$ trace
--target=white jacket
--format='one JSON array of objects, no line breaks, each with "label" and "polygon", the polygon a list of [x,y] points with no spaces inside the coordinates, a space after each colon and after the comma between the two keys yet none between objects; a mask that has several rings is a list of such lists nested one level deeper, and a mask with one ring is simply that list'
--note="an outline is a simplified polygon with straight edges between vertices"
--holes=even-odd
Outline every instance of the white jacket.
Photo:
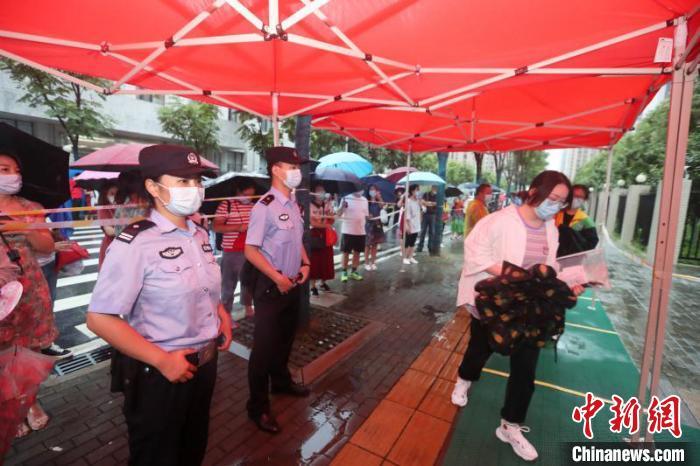
[{"label": "white jacket", "polygon": [[[491,276],[486,269],[494,265],[501,264],[504,260],[519,266],[523,264],[525,253],[527,237],[527,232],[516,206],[512,205],[481,219],[464,241],[464,262],[458,289],[457,305],[475,305],[475,295],[474,288],[476,283]],[[548,247],[547,264],[558,270],[558,265],[556,259],[559,235],[554,220],[548,220],[545,224]]]}]

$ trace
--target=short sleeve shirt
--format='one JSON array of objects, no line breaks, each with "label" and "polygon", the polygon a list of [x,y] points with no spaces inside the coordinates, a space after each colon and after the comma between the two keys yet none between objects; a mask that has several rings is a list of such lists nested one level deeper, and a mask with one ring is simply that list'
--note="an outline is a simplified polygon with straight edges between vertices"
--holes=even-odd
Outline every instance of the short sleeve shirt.
[{"label": "short sleeve shirt", "polygon": [[300,209],[293,196],[288,197],[273,187],[256,203],[252,210],[246,238],[246,244],[258,247],[269,263],[281,273],[291,278],[295,278],[298,274],[301,266],[303,242],[303,221]]},{"label": "short sleeve shirt", "polygon": [[[215,214],[218,218],[225,216],[225,225],[244,225],[249,223],[251,212],[253,207],[253,203],[244,203],[238,200],[222,201],[218,206]],[[223,234],[222,243],[223,252],[231,252],[235,251],[234,244],[242,232],[232,231]]]},{"label": "short sleeve shirt", "polygon": [[122,315],[133,328],[147,340],[167,351],[188,348],[198,349],[218,336],[220,323],[217,310],[220,301],[221,273],[212,251],[207,232],[188,219],[188,230],[181,230],[154,209],[148,218],[156,225],[136,235],[128,242],[118,239],[111,243],[99,274],[89,307],[89,312],[105,314]]},{"label": "short sleeve shirt", "polygon": [[363,196],[358,197],[353,195],[349,195],[342,200],[347,203],[347,207],[344,209],[341,220],[342,222],[342,227],[341,231],[343,234],[356,235],[366,235],[365,226],[366,220],[369,215],[368,200]]}]

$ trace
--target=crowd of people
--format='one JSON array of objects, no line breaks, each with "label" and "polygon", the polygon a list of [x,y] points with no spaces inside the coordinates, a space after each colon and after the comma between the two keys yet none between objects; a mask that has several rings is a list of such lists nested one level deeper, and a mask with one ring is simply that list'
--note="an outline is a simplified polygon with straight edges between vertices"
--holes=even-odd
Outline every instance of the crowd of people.
[{"label": "crowd of people", "polygon": [[[270,392],[305,398],[310,389],[293,381],[287,365],[299,317],[301,286],[309,279],[312,296],[329,291],[334,277],[334,246],[339,242],[342,258],[340,281],[362,280],[361,255],[365,271],[377,271],[377,250],[394,234],[401,243],[403,265],[417,264],[416,253],[424,250],[426,238],[432,254],[444,235],[437,231],[438,187],[422,193],[418,184],[396,189],[396,202],[386,202],[376,184],[341,197],[328,192],[321,182],[311,186],[309,250],[304,247],[304,211],[294,195],[301,182],[300,165],[306,162],[292,148],[276,147],[266,152],[271,189],[258,197],[253,182],[238,182],[234,197],[220,202],[210,223],[198,213],[204,199],[202,176],[211,174],[198,155],[184,145],[154,145],[141,150],[139,172],[126,172],[101,187],[97,205],[114,207],[98,210],[99,220],[120,220],[103,226],[104,235],[99,254],[99,273],[87,314],[87,327],[113,347],[111,389],[124,393],[124,411],[129,433],[130,464],[200,464],[206,451],[210,404],[216,380],[218,352],[229,350],[236,318],[251,317],[256,321],[248,372],[249,391],[248,416],[260,430],[273,434],[281,430],[270,401]],[[536,177],[528,190],[511,197],[503,208],[491,213],[493,190],[489,184],[480,185],[467,205],[461,195],[442,206],[443,224],[450,220],[452,239],[464,238],[464,267],[458,287],[458,305],[465,305],[472,315],[470,339],[451,398],[460,408],[468,403],[468,393],[492,353],[475,304],[475,285],[483,279],[501,274],[504,260],[525,268],[538,264],[556,265],[557,257],[595,248],[597,241],[595,226],[582,209],[589,193],[585,186],[574,185],[560,172],[546,171]],[[55,346],[57,333],[52,310],[55,297],[57,229],[37,229],[1,234],[8,261],[0,262],[2,285],[15,277],[26,289],[12,315],[0,322],[0,349],[16,345],[59,358],[64,350]],[[496,435],[524,459],[535,460],[537,452],[523,435],[523,425],[532,395],[539,348],[521,346],[511,356],[511,371]],[[18,196],[22,168],[9,149],[0,152],[0,210],[4,212],[38,212],[43,207]],[[46,426],[50,419],[34,398],[13,437],[20,437]],[[11,218],[31,223],[44,222],[46,217],[37,213]],[[207,226],[220,237],[213,246]],[[215,247],[222,251],[220,266],[215,256]],[[233,297],[240,288],[239,311]]]}]

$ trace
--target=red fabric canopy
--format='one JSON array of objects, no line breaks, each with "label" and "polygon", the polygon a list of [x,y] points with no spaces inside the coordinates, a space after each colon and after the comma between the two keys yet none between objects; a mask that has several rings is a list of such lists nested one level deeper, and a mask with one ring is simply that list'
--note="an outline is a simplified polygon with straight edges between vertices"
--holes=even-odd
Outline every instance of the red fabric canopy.
[{"label": "red fabric canopy", "polygon": [[47,2],[39,0],[25,0],[5,5],[0,20],[0,55],[53,71],[59,68],[114,80],[113,93],[171,93],[281,119],[303,113],[327,117],[316,124],[372,143],[405,149],[409,140],[416,151],[443,147],[447,150],[509,150],[537,143],[544,147],[605,146],[615,142],[668,77],[670,63],[653,62],[660,38],[674,38],[674,21],[689,15],[687,42],[698,30],[697,0],[532,0],[524,3],[505,0],[427,0],[418,2],[403,0],[123,0],[117,3],[105,0]]}]

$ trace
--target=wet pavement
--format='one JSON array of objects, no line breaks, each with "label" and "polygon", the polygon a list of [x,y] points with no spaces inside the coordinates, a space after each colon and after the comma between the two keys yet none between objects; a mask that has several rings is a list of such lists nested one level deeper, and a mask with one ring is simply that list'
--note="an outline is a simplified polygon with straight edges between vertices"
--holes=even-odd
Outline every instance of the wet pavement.
[{"label": "wet pavement", "polygon": [[[273,409],[283,429],[281,434],[273,437],[259,431],[246,418],[245,403],[248,395],[245,360],[231,354],[222,354],[211,413],[210,438],[205,464],[309,464],[320,465],[328,463],[358,429],[430,342],[434,334],[453,317],[457,281],[461,262],[461,242],[450,245],[448,241],[442,257],[417,256],[420,264],[408,267],[402,273],[399,257],[383,260],[377,272],[364,272],[365,281],[342,284],[337,281],[330,282],[333,289],[349,296],[346,300],[333,307],[333,311],[382,324],[382,330],[312,385],[312,395],[306,399],[273,397]],[[53,418],[47,428],[15,442],[6,459],[6,464],[47,465],[124,464],[128,455],[125,424],[121,411],[122,397],[108,392],[108,368],[104,363],[85,371],[50,381],[41,391],[40,398]]]},{"label": "wet pavement", "polygon": [[[415,414],[406,413],[404,435],[415,434],[417,443],[435,440],[433,454],[440,449],[437,438],[450,438],[445,428],[455,414],[443,402],[447,400],[459,357],[466,344],[465,338],[457,339],[449,332],[440,337],[439,330],[454,321],[456,285],[462,261],[461,242],[446,242],[442,257],[417,256],[420,264],[402,269],[398,257],[388,257],[381,262],[377,272],[364,272],[365,281],[342,284],[337,280],[330,283],[335,292],[344,293],[348,298],[330,309],[349,317],[380,324],[380,331],[311,385],[312,395],[306,399],[273,397],[273,408],[284,431],[275,437],[258,431],[246,418],[245,404],[248,393],[246,375],[247,361],[232,354],[222,354],[211,413],[210,438],[205,464],[228,465],[266,464],[286,465],[301,464],[326,465],[342,451],[360,461],[369,450],[355,448],[365,434],[369,447],[382,451],[366,426],[392,424],[403,409],[386,409],[387,405],[402,405]],[[7,458],[7,464],[48,465],[125,464],[128,453],[124,420],[121,411],[122,397],[108,392],[108,368],[104,363],[78,373],[50,380],[41,391],[41,400],[53,418],[47,429],[15,442]],[[667,381],[662,387],[665,392],[679,393],[698,416],[700,377],[699,339],[700,326],[694,304],[697,300],[700,282],[676,279],[672,294],[667,345],[663,373]],[[614,249],[607,253],[614,289],[598,295],[632,359],[638,366],[645,329],[650,271]],[[424,405],[414,406],[414,387],[426,388],[428,382],[420,373],[433,374],[430,401],[442,415],[425,416]],[[402,443],[404,451],[410,451],[412,436]]]},{"label": "wet pavement", "polygon": [[[660,389],[667,394],[679,394],[688,405],[697,422],[700,418],[700,307],[700,279],[674,277],[670,298],[662,375],[664,379]],[[611,276],[612,291],[597,293],[635,365],[640,368],[644,342],[651,284],[651,269],[608,243],[606,247],[606,256]],[[689,274],[698,270],[688,267],[679,267],[676,272]]]}]

